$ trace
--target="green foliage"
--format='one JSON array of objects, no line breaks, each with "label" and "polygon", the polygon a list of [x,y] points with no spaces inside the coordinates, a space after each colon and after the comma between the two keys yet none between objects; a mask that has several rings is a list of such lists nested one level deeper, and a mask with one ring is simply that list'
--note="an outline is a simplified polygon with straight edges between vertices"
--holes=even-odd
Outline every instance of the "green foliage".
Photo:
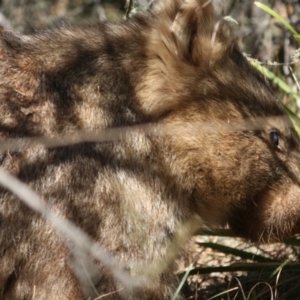
[{"label": "green foliage", "polygon": [[276,12],[266,5],[262,3],[258,2],[254,2],[254,4],[275,18],[290,31],[295,35],[298,35],[297,31],[282,17]]},{"label": "green foliage", "polygon": [[[286,82],[274,73],[256,61],[252,60],[251,63],[253,66],[277,86],[284,93],[289,97],[293,98],[295,102],[300,102],[300,94],[295,92]],[[298,43],[300,43],[300,36],[298,32],[282,17],[276,12],[265,4],[258,2],[254,2],[255,5],[263,10],[272,16],[277,20],[287,29],[291,32]],[[296,113],[291,110],[284,102],[283,104],[287,112],[290,116],[293,122],[295,129],[300,136],[300,130],[299,123],[300,125],[300,120]],[[300,49],[296,50],[291,63],[294,64],[299,62],[299,50]]]}]

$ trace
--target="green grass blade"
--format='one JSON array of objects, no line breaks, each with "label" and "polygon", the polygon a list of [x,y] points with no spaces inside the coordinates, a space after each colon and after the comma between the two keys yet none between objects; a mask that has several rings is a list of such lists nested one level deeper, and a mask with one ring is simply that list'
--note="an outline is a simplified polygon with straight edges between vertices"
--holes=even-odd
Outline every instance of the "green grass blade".
[{"label": "green grass blade", "polygon": [[290,238],[287,239],[284,239],[284,243],[288,245],[295,246],[299,247],[300,245],[300,237],[298,236]]},{"label": "green grass blade", "polygon": [[300,100],[300,95],[296,93],[282,80],[271,71],[267,69],[267,68],[252,60],[251,63],[251,65],[255,68],[270,80],[275,84],[283,91],[294,98],[296,100]]},{"label": "green grass blade", "polygon": [[192,263],[186,270],[184,275],[179,285],[172,298],[172,300],[176,300],[179,295],[180,292],[184,284],[187,279],[188,275],[189,277],[190,272],[193,268],[193,267]]},{"label": "green grass blade", "polygon": [[290,31],[296,36],[297,35],[298,35],[297,31],[282,17],[277,13],[266,5],[262,3],[258,2],[254,2],[255,5],[263,10],[275,18],[282,24]]},{"label": "green grass blade", "polygon": [[236,235],[229,229],[204,229],[206,230],[200,229],[196,234],[196,235],[205,236],[213,236],[230,237],[236,237]]},{"label": "green grass blade", "polygon": [[271,280],[276,274],[277,276],[277,274],[284,266],[288,264],[291,260],[289,257],[288,259],[287,259],[279,266],[271,273],[270,278]]},{"label": "green grass blade", "polygon": [[[196,267],[192,269],[189,271],[189,275],[193,275],[208,274],[215,272],[234,272],[241,271],[250,272],[254,271],[259,272],[265,271],[266,272],[273,272],[275,268],[276,269],[282,266],[282,263],[277,263],[273,262],[269,263],[234,263],[230,265],[226,266],[208,267]],[[300,271],[300,263],[296,263],[292,262],[294,263],[287,263],[285,266],[285,271],[289,272],[293,272]],[[182,272],[177,273],[180,275],[184,276],[186,270]]]},{"label": "green grass blade", "polygon": [[[272,72],[265,67],[256,62],[252,60],[250,64],[254,67],[265,76],[275,84],[284,92],[295,99],[296,101],[300,101],[300,96],[299,94],[294,92],[287,84]],[[300,126],[299,128],[300,121],[299,117],[293,112],[285,105],[283,104],[284,107],[287,112],[291,118],[293,123],[294,127],[300,137]]]},{"label": "green grass blade", "polygon": [[255,254],[242,250],[223,245],[217,243],[199,242],[197,244],[204,247],[208,247],[212,249],[226,254],[230,254],[241,257],[241,258],[246,259],[252,260],[258,262],[275,262],[277,261],[260,255]]},{"label": "green grass blade", "polygon": [[213,296],[206,300],[212,300],[217,298],[223,295],[225,295],[233,291],[238,290],[238,287],[234,287],[234,288],[229,289],[219,293]]}]

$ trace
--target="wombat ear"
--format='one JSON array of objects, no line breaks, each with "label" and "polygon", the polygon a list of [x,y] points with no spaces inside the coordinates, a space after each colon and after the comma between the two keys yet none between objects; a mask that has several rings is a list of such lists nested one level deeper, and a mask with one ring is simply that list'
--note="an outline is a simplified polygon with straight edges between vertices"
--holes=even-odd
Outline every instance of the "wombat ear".
[{"label": "wombat ear", "polygon": [[191,94],[191,88],[198,86],[200,81],[207,75],[208,68],[216,68],[223,65],[223,63],[228,61],[228,55],[233,47],[232,33],[227,21],[218,17],[210,0],[160,0],[153,6],[153,16],[151,26],[152,30],[147,37],[148,43],[147,49],[148,65],[148,73],[143,76],[143,81],[142,86],[138,87],[141,106],[144,112],[150,115],[158,117],[187,104],[185,98],[189,98]]},{"label": "wombat ear", "polygon": [[164,14],[170,21],[169,28],[173,41],[173,53],[178,60],[186,61],[198,66],[208,59],[213,62],[218,60],[225,56],[226,52],[232,43],[232,34],[227,22],[219,17],[216,13],[211,0],[167,0],[162,2],[162,4],[157,6],[161,13]]}]

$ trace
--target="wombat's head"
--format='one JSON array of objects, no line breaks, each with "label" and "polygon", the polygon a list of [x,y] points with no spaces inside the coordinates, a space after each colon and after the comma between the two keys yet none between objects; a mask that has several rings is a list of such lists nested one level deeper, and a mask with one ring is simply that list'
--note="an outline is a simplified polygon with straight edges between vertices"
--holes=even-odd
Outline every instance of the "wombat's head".
[{"label": "wombat's head", "polygon": [[185,187],[190,198],[188,204],[195,209],[202,219],[210,225],[221,225],[228,224],[237,234],[255,241],[268,241],[296,234],[300,229],[300,213],[299,160],[300,154],[299,139],[288,116],[281,105],[274,97],[263,77],[252,68],[232,40],[232,32],[228,21],[216,17],[210,1],[184,0],[170,1],[161,1],[154,9],[153,20],[153,29],[150,34],[147,56],[149,68],[138,88],[141,107],[144,113],[162,120],[165,125],[165,133],[170,141],[171,171]]}]

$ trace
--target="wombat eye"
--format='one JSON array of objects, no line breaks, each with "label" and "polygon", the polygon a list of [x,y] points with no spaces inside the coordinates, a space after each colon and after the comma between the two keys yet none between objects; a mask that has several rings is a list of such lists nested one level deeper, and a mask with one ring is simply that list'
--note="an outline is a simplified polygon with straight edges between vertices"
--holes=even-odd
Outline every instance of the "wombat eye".
[{"label": "wombat eye", "polygon": [[272,131],[271,130],[270,135],[271,140],[275,146],[278,146],[279,144],[279,136],[278,132],[274,131]]}]

